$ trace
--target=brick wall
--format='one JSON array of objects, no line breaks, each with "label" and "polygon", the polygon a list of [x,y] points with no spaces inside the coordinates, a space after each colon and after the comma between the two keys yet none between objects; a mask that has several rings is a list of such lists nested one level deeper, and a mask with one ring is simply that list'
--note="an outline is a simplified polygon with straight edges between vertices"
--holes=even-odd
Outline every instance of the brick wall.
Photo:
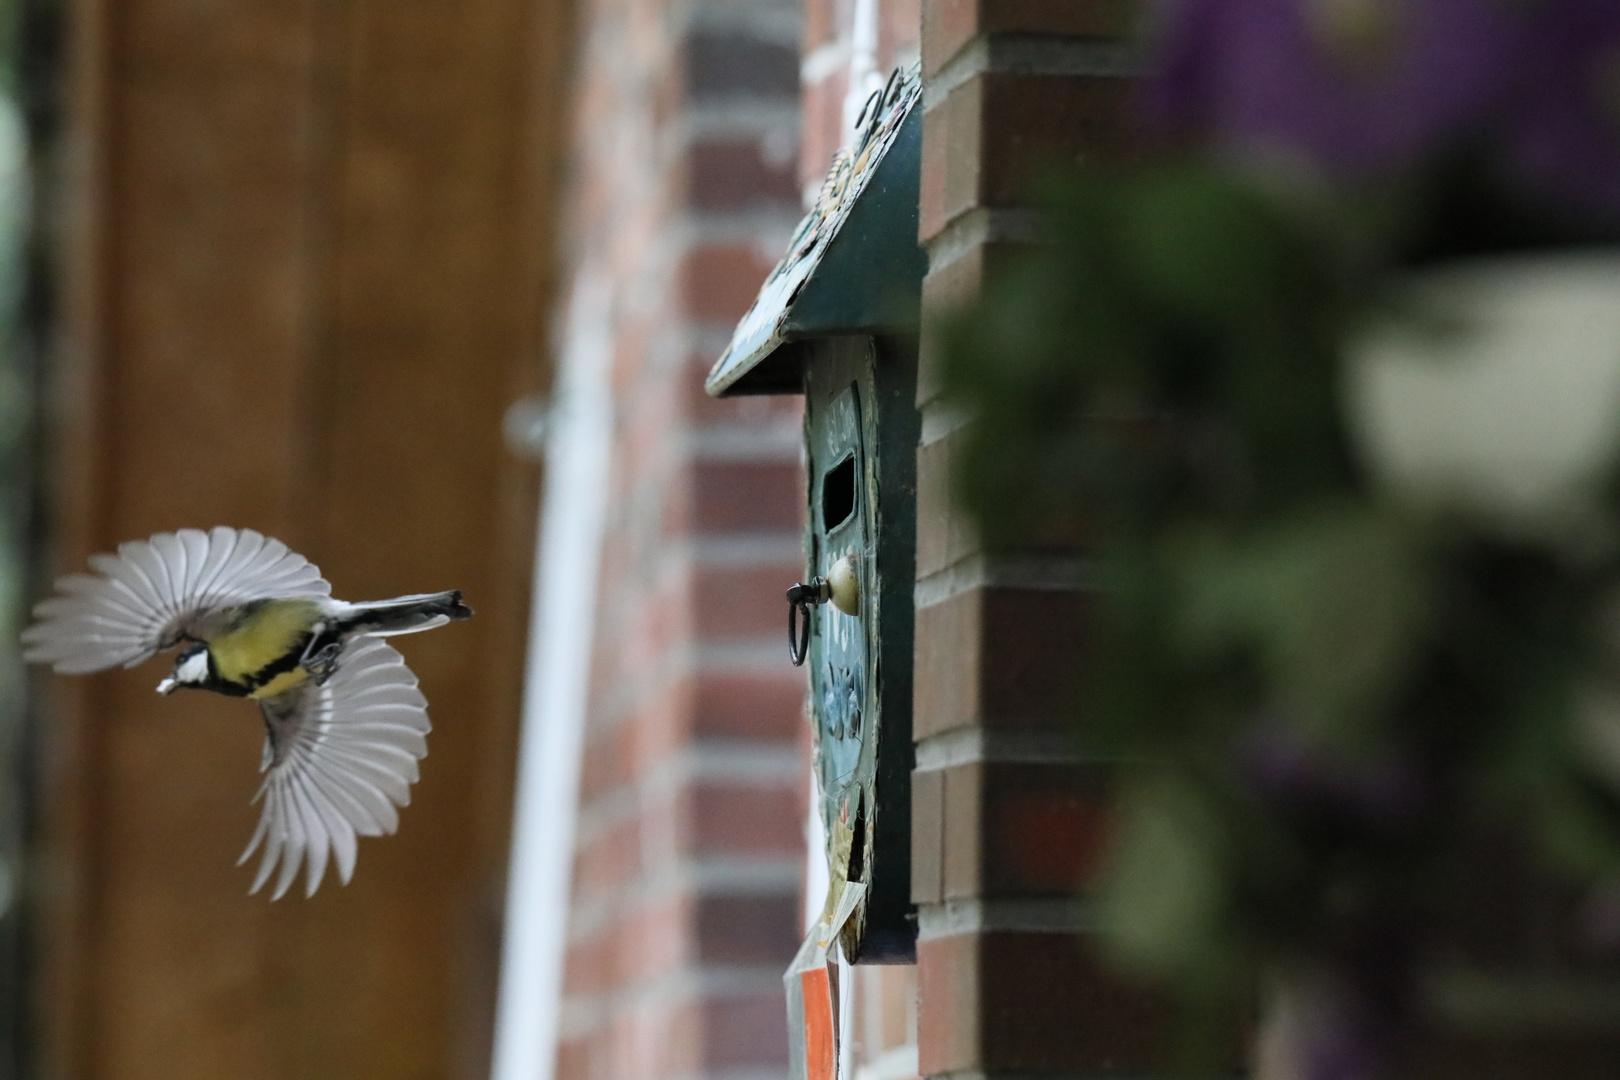
[{"label": "brick wall", "polygon": [[801,749],[803,680],[785,661],[783,590],[801,575],[800,404],[790,397],[717,402],[702,394],[702,379],[786,242],[799,215],[797,182],[799,9],[796,0],[595,0],[581,9],[572,217],[574,278],[608,283],[612,308],[615,415],[614,456],[583,771],[559,1056],[561,1080],[631,1080],[646,1077],[773,1077],[785,1074],[787,1055],[781,973],[799,941],[805,786]]},{"label": "brick wall", "polygon": [[913,898],[919,905],[919,1062],[921,1074],[1148,1073],[1157,1064],[1163,1027],[1157,1004],[1099,969],[1087,940],[1084,880],[1095,865],[1108,794],[1108,773],[1081,760],[1068,735],[1070,689],[1061,678],[1084,643],[1084,569],[1076,551],[988,552],[950,501],[949,473],[963,418],[939,405],[937,380],[930,375],[926,314],[973,297],[988,267],[1038,234],[1021,187],[1043,163],[1109,153],[1129,71],[1123,4],[1105,0],[923,0],[924,139],[919,236],[929,253],[919,394],[924,426],[917,473],[919,486],[913,790]]}]

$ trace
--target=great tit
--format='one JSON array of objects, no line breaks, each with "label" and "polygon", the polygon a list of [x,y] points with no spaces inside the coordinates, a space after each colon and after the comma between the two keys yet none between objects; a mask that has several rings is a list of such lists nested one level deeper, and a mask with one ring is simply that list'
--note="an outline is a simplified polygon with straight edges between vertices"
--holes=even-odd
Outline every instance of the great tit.
[{"label": "great tit", "polygon": [[156,686],[160,694],[193,687],[258,701],[267,732],[261,761],[263,810],[239,865],[263,845],[263,855],[250,892],[257,892],[280,864],[273,900],[284,894],[306,862],[306,895],[314,895],[331,856],[345,885],[353,874],[358,836],[393,834],[399,822],[395,806],[407,806],[430,725],[416,678],[396,651],[378,638],[434,628],[473,615],[456,590],[359,604],[334,600],[317,566],[256,531],[218,527],[207,533],[189,528],[119,545],[117,555],[97,554],[88,561],[97,574],[67,575],[56,582],[57,594],[35,606],[36,622],[22,634],[26,660],[51,664],[58,673],[84,673],[136,665],[160,651],[184,644],[171,674]]}]

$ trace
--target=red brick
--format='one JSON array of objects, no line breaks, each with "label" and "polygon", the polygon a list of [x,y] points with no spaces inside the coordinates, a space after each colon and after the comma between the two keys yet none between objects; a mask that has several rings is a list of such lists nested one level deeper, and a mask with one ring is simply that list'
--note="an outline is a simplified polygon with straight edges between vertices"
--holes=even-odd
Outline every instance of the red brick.
[{"label": "red brick", "polygon": [[979,33],[979,3],[975,0],[923,0],[921,15],[922,19],[922,56],[924,76],[933,76]]},{"label": "red brick", "polygon": [[944,775],[943,771],[913,771],[911,783],[912,838],[911,865],[911,900],[919,904],[936,904],[943,901],[943,860],[945,840],[944,803]]},{"label": "red brick", "polygon": [[586,742],[582,759],[579,796],[582,801],[587,801],[594,796],[617,787],[628,780],[628,773],[620,753],[615,731],[603,733],[592,733]]},{"label": "red brick", "polygon": [[[642,479],[649,470],[668,472],[676,463],[667,452],[668,446],[677,437],[683,421],[680,396],[663,394],[646,394],[632,397],[621,405],[622,412],[615,468],[625,477],[634,480]],[[647,373],[638,371],[631,374],[631,383],[648,380]]]},{"label": "red brick", "polygon": [[650,877],[675,873],[680,869],[682,863],[694,854],[691,842],[693,834],[689,789],[682,787],[672,791],[643,788],[641,795],[641,823],[642,841],[640,860],[644,873]]},{"label": "red brick", "polygon": [[1078,592],[1004,588],[975,588],[916,611],[913,734],[920,739],[974,723],[1019,728],[1067,729],[1074,719],[1078,690],[1078,672],[1086,642],[1086,597]]},{"label": "red brick", "polygon": [[1005,206],[1025,202],[1029,181],[1050,166],[1119,156],[1128,150],[1122,123],[1134,92],[1133,83],[1122,78],[1102,77],[1013,75],[997,73],[980,76],[984,83],[983,114],[984,131],[982,173],[984,187],[979,196],[986,205]]},{"label": "red brick", "polygon": [[917,519],[916,564],[919,579],[935,574],[981,550],[977,528],[971,516],[955,499],[953,475],[955,448],[960,436],[954,435],[920,446],[917,452]]},{"label": "red brick", "polygon": [[744,997],[726,997],[706,1001],[703,1007],[704,1063],[712,1069],[778,1067],[787,1059],[786,1001],[781,990],[763,992]]},{"label": "red brick", "polygon": [[641,867],[641,841],[640,822],[633,817],[604,828],[578,849],[575,856],[573,876],[573,893],[577,899],[590,899],[612,894],[623,888],[636,877]]},{"label": "red brick", "polygon": [[994,806],[987,824],[990,839],[986,847],[1003,869],[994,876],[1009,880],[1022,890],[1048,892],[1068,892],[1094,877],[1100,861],[1108,816],[1106,808],[1075,795],[1064,793],[1020,794]]},{"label": "red brick", "polygon": [[925,77],[937,74],[967,43],[980,34],[1013,34],[1070,37],[1120,37],[1131,33],[1131,18],[1136,7],[1126,0],[938,0],[922,0],[922,49]]},{"label": "red brick", "polygon": [[693,529],[700,534],[751,533],[799,533],[805,516],[806,492],[801,466],[790,462],[771,462],[699,461],[692,468]]},{"label": "red brick", "polygon": [[902,54],[910,53],[914,55],[920,44],[921,26],[921,13],[920,0],[882,0],[879,4],[880,25],[879,30],[879,70],[890,70],[900,62]]},{"label": "red brick", "polygon": [[692,513],[693,509],[689,486],[674,477],[669,477],[660,493],[658,502],[657,531],[655,543],[659,547],[689,535],[692,531]]},{"label": "red brick", "polygon": [[987,1070],[1074,1071],[1092,1073],[1150,1073],[1165,1060],[1167,1014],[1164,1002],[1101,966],[1087,938],[1081,935],[992,933],[981,936],[980,966],[982,1021],[982,1067]]},{"label": "red brick", "polygon": [[913,899],[922,904],[954,899],[1078,896],[1093,881],[1102,861],[1110,808],[1110,790],[1096,767],[1047,763],[971,762],[936,771],[913,774]]},{"label": "red brick", "polygon": [[751,896],[710,896],[698,898],[695,903],[695,929],[697,954],[704,962],[728,964],[763,964],[781,968],[791,961],[800,943],[802,912],[797,895]]},{"label": "red brick", "polygon": [[848,84],[846,67],[840,66],[818,82],[805,86],[802,96],[801,141],[799,160],[799,174],[801,190],[818,191],[828,173],[834,156],[841,145],[843,137],[843,102]]},{"label": "red brick", "polygon": [[[646,319],[626,319],[616,328],[618,332],[614,341],[613,384],[612,389],[621,399],[629,397],[626,391],[641,384],[645,375],[650,341],[658,328]],[[626,403],[634,406],[635,400],[631,397]]]},{"label": "red brick", "polygon": [[972,247],[949,262],[925,275],[922,285],[923,321],[920,348],[917,397],[919,407],[925,406],[936,399],[942,391],[938,362],[938,339],[942,319],[974,302],[977,298],[987,275],[1003,272],[1006,265],[1027,249],[1024,245],[996,242]]},{"label": "red brick", "polygon": [[1131,83],[1119,78],[984,73],[952,89],[944,101],[925,112],[921,176],[919,238],[926,244],[959,215],[976,208],[1019,206],[1027,201],[1031,181],[1047,168],[1103,157],[1118,157],[1127,149],[1121,124],[1131,91]]},{"label": "red brick", "polygon": [[694,732],[700,737],[778,741],[795,739],[802,728],[807,728],[804,709],[807,687],[802,673],[775,675],[700,673],[696,680],[693,713]]},{"label": "red brick", "polygon": [[598,1049],[596,1080],[655,1080],[662,1077],[700,1074],[703,1052],[702,1007],[693,1001],[652,996],[613,1016],[596,1041]]},{"label": "red brick", "polygon": [[1163,1001],[1107,971],[1097,961],[1086,938],[1079,934],[992,933],[938,938],[918,943],[920,1071],[925,1075],[959,1071],[1070,1072],[1097,1074],[1149,1074],[1165,1063],[1167,1009]]},{"label": "red brick", "polygon": [[980,878],[974,893],[984,896],[1074,895],[1095,880],[1104,852],[1109,811],[1109,793],[1092,769],[1067,765],[992,763],[981,766],[980,831],[982,835]]},{"label": "red brick", "polygon": [[983,869],[985,836],[983,806],[983,764],[969,763],[943,770],[942,787],[943,854],[941,860],[941,889],[944,899],[971,899],[979,896],[983,889]]},{"label": "red brick", "polygon": [[805,0],[802,7],[803,15],[802,48],[805,54],[809,54],[819,46],[834,41],[839,33],[839,5],[837,0]]},{"label": "red brick", "polygon": [[693,914],[691,901],[684,895],[679,894],[655,899],[628,912],[611,930],[615,947],[612,958],[613,983],[617,986],[633,986],[675,976],[696,958],[692,929]]},{"label": "red brick", "polygon": [[691,707],[689,683],[683,682],[670,686],[658,686],[651,695],[617,725],[614,736],[625,777],[632,782],[640,780],[681,752],[690,740]]},{"label": "red brick", "polygon": [[739,27],[711,26],[699,22],[688,29],[685,45],[685,77],[680,87],[694,99],[711,101],[768,98],[795,99],[799,89],[799,63],[796,49],[777,42],[760,38]]},{"label": "red brick", "polygon": [[604,992],[613,986],[617,972],[614,957],[615,940],[610,925],[588,939],[570,943],[567,950],[563,988],[565,995],[572,997],[590,996]]},{"label": "red brick", "polygon": [[927,244],[956,217],[978,203],[982,135],[981,122],[983,91],[982,78],[976,78],[951,90],[944,101],[925,111],[923,119],[923,141],[921,151],[919,204],[919,243]]},{"label": "red brick", "polygon": [[[942,267],[932,270],[924,276],[922,303],[925,317],[938,318],[971,304],[977,299],[983,280],[983,254],[986,244],[971,249]],[[928,400],[920,397],[919,402]]]},{"label": "red brick", "polygon": [[691,615],[685,579],[678,578],[662,582],[652,589],[643,584],[635,596],[637,602],[626,613],[627,621],[612,644],[617,655],[613,658],[623,674],[614,676],[614,680],[622,679],[624,675],[639,676],[664,668],[670,652],[682,648],[689,632]]},{"label": "red brick", "polygon": [[765,208],[797,209],[800,201],[795,159],[769,160],[759,139],[698,142],[688,150],[688,169],[694,206],[707,211],[746,210]]},{"label": "red brick", "polygon": [[803,411],[803,398],[796,395],[750,395],[722,398],[711,397],[704,389],[705,380],[719,358],[718,354],[694,353],[689,359],[686,382],[686,418],[694,428],[733,427],[773,428],[782,425],[797,427]]},{"label": "red brick", "polygon": [[1089,599],[1081,592],[1007,588],[983,589],[983,642],[980,681],[982,715],[989,724],[1054,726],[1068,731],[1076,718],[1079,670],[1088,642],[1086,622]]},{"label": "red brick", "polygon": [[706,783],[695,787],[690,796],[693,829],[692,846],[695,853],[794,855],[802,852],[805,801],[797,786],[729,785]]},{"label": "red brick", "polygon": [[593,1074],[590,1067],[591,1051],[589,1040],[576,1038],[560,1041],[557,1050],[555,1073],[556,1080],[593,1080]]},{"label": "red brick", "polygon": [[754,245],[734,243],[703,244],[690,251],[682,261],[680,272],[682,290],[689,314],[696,319],[727,325],[733,324],[745,314],[774,265],[774,258],[764,257]]},{"label": "red brick", "polygon": [[980,592],[976,589],[916,610],[914,632],[914,694],[913,733],[917,740],[980,722],[980,679],[982,624]]},{"label": "red brick", "polygon": [[919,941],[917,948],[919,1073],[924,1076],[978,1069],[981,1020],[978,953],[981,944],[978,935],[958,935]]},{"label": "red brick", "polygon": [[742,567],[701,566],[695,574],[693,607],[697,634],[701,639],[718,639],[757,635],[784,635],[787,610],[785,591],[804,575],[802,563],[794,562]]}]

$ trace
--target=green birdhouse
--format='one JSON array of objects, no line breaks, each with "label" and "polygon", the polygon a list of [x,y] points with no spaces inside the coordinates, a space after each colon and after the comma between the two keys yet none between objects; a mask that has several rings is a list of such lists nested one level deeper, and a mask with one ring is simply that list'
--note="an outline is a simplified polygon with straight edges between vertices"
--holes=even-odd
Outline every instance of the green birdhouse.
[{"label": "green birdhouse", "polygon": [[910,783],[917,444],[921,426],[915,402],[920,287],[927,264],[917,242],[921,130],[920,83],[916,69],[895,73],[867,105],[851,148],[839,154],[818,200],[708,378],[706,388],[712,395],[803,394],[807,481],[806,575],[787,594],[788,647],[783,660],[808,665],[815,762],[830,884],[824,921],[841,920],[826,930],[842,941],[846,958],[858,962],[911,962],[915,954],[916,921],[910,898]]}]

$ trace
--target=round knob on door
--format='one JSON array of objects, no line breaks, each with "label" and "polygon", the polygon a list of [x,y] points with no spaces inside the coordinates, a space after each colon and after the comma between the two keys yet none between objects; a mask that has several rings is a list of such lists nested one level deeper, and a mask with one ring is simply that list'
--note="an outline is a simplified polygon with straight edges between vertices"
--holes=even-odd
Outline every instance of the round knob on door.
[{"label": "round knob on door", "polygon": [[827,574],[828,598],[836,609],[848,615],[860,615],[860,593],[857,572],[857,557],[853,554],[847,554],[834,563]]}]

